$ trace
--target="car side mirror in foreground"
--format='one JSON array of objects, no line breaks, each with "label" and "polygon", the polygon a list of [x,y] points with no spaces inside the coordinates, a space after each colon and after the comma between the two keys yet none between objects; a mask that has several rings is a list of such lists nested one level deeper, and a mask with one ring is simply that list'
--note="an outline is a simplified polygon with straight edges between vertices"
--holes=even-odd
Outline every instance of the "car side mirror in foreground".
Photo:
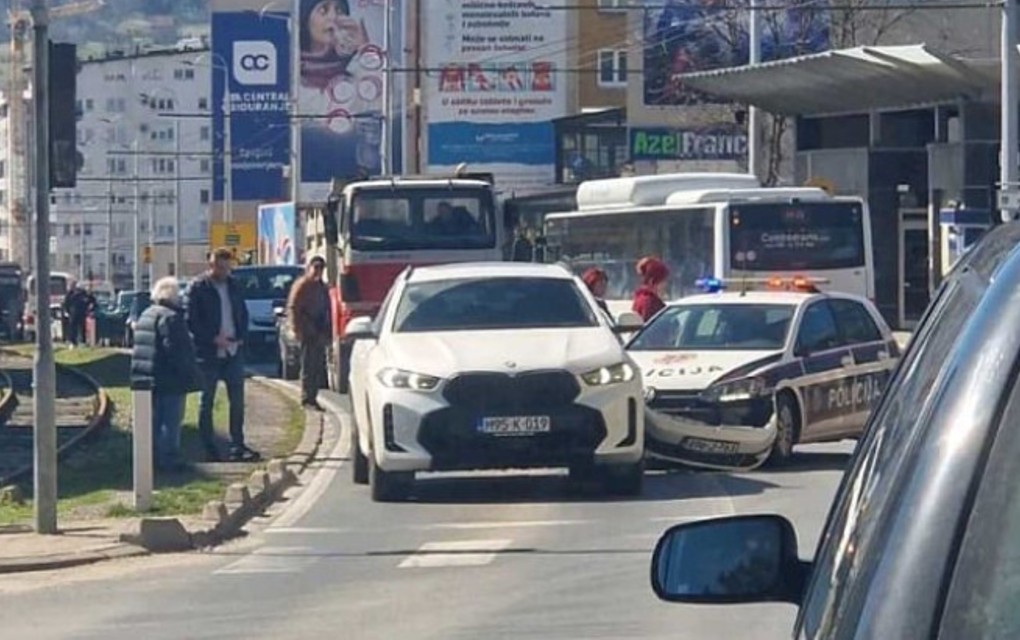
[{"label": "car side mirror in foreground", "polygon": [[800,603],[810,566],[798,558],[796,536],[792,524],[783,517],[774,515],[750,515],[691,522],[672,527],[659,540],[652,559],[651,576],[653,590],[660,599],[672,602],[711,604],[764,602],[781,602]]},{"label": "car side mirror in foreground", "polygon": [[624,312],[617,316],[615,327],[616,332],[621,333],[626,333],[635,332],[643,328],[644,322],[639,314],[632,312]]},{"label": "car side mirror in foreground", "polygon": [[364,316],[354,318],[349,321],[344,332],[344,337],[349,340],[366,339],[373,339],[376,337],[373,327],[373,318]]}]

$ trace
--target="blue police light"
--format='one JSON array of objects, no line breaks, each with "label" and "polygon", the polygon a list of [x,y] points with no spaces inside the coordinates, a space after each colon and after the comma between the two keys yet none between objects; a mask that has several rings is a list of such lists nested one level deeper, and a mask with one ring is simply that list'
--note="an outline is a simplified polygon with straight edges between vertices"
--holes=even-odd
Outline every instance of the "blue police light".
[{"label": "blue police light", "polygon": [[718,278],[710,277],[712,278],[700,278],[696,281],[695,286],[702,291],[706,293],[715,293],[723,290],[725,286],[722,280]]}]

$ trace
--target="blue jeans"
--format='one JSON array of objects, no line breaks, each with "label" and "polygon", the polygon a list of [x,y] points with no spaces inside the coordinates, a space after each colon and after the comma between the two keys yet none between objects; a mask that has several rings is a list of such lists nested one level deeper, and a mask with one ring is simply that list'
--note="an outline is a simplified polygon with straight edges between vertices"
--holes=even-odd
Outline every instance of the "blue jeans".
[{"label": "blue jeans", "polygon": [[243,358],[240,353],[232,357],[201,361],[204,387],[202,391],[199,416],[199,434],[207,450],[215,450],[215,441],[213,419],[213,408],[218,384],[221,379],[225,383],[229,404],[229,429],[232,447],[236,449],[244,448],[244,383],[245,379]]},{"label": "blue jeans", "polygon": [[154,456],[156,465],[161,467],[177,462],[180,458],[181,427],[185,411],[186,395],[182,394],[164,394],[156,392],[152,395],[153,436]]}]

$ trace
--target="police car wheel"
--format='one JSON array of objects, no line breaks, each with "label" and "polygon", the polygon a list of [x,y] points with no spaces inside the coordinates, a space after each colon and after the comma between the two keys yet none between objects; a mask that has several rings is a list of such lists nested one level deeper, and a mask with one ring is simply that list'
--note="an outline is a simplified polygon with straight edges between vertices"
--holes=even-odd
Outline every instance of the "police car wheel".
[{"label": "police car wheel", "polygon": [[794,447],[799,437],[800,428],[796,401],[785,394],[777,396],[776,403],[776,419],[777,423],[776,438],[769,459],[770,464],[779,465],[788,462],[792,456]]}]

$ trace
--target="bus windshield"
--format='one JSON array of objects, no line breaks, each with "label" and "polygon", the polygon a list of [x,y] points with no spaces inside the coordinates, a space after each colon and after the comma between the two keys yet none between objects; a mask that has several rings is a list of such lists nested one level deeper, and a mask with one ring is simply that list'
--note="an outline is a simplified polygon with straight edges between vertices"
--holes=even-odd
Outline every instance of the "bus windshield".
[{"label": "bus windshield", "polygon": [[353,249],[363,251],[468,249],[490,249],[496,247],[496,225],[494,205],[491,191],[482,188],[406,187],[385,187],[360,189],[352,196],[347,231]]},{"label": "bus windshield", "polygon": [[730,238],[730,268],[735,271],[765,272],[790,271],[813,271],[864,267],[865,263],[863,212],[861,204],[853,202],[808,202],[793,204],[763,203],[732,205],[729,212]]}]

